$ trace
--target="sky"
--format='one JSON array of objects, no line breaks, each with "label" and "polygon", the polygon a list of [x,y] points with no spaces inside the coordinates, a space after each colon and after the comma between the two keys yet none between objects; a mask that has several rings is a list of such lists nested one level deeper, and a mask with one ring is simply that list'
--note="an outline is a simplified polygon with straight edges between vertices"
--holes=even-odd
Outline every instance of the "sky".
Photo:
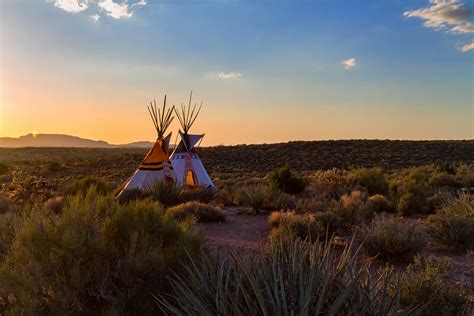
[{"label": "sky", "polygon": [[[161,104],[166,93],[169,106],[186,103],[192,89],[194,102],[203,102],[203,109],[190,132],[207,134],[202,145],[282,142],[296,140],[353,139],[474,139],[474,2],[465,0],[122,0],[0,0],[0,136],[16,137],[30,133],[61,133],[114,143],[152,140],[157,136],[146,108],[151,99]],[[176,118],[171,128],[175,136],[179,128]]]}]

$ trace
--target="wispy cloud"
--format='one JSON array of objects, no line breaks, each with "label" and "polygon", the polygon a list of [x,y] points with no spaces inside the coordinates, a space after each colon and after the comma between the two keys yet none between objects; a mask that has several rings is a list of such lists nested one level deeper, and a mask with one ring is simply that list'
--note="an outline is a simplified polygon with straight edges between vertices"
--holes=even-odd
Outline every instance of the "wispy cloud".
[{"label": "wispy cloud", "polygon": [[100,15],[98,14],[93,14],[95,15],[90,15],[90,17],[93,21],[93,22],[97,23],[99,21],[100,17]]},{"label": "wispy cloud", "polygon": [[424,25],[428,27],[440,29],[449,25],[460,25],[468,22],[469,19],[473,14],[471,10],[465,7],[463,3],[459,0],[430,0],[431,5],[428,7],[404,12],[405,17],[416,17],[425,20]]},{"label": "wispy cloud", "polygon": [[218,78],[221,79],[226,80],[235,79],[241,77],[242,77],[242,75],[241,73],[231,72],[219,72],[217,75]]},{"label": "wispy cloud", "polygon": [[460,47],[459,50],[464,53],[468,52],[472,50],[474,50],[474,40],[469,43],[464,45],[465,46]]},{"label": "wispy cloud", "polygon": [[342,61],[342,63],[344,67],[344,69],[349,70],[355,68],[357,65],[357,60],[354,58],[349,58],[349,59]]},{"label": "wispy cloud", "polygon": [[53,2],[55,6],[67,12],[74,13],[79,13],[86,10],[92,14],[89,16],[93,22],[97,22],[100,18],[99,11],[105,12],[106,15],[115,19],[130,18],[138,8],[146,6],[147,4],[146,0],[140,0],[129,3],[132,1],[122,0],[52,0],[47,0],[47,2]]},{"label": "wispy cloud", "polygon": [[54,0],[54,5],[59,8],[71,13],[78,13],[87,9],[88,7],[88,1],[86,0]]},{"label": "wispy cloud", "polygon": [[458,34],[463,34],[474,33],[474,24],[468,23],[466,23],[464,24],[453,27],[450,31],[453,33]]},{"label": "wispy cloud", "polygon": [[[430,6],[410,11],[404,12],[404,16],[420,18],[424,20],[424,26],[438,30],[446,30],[452,34],[464,35],[474,33],[474,25],[469,21],[473,15],[472,10],[464,6],[464,3],[460,0],[430,0]],[[458,50],[466,52],[472,49],[472,42],[465,45]]]}]

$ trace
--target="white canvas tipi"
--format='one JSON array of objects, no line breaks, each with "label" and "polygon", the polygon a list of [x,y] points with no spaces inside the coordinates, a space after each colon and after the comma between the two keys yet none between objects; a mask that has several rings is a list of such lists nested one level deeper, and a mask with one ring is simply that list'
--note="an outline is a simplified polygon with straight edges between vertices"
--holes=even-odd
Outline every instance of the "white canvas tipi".
[{"label": "white canvas tipi", "polygon": [[173,169],[173,166],[170,161],[168,152],[171,133],[164,137],[166,131],[175,117],[172,116],[174,107],[170,109],[166,109],[166,97],[165,95],[163,107],[162,109],[157,109],[156,102],[150,104],[148,108],[151,117],[157,132],[157,140],[152,148],[145,157],[139,167],[124,184],[118,195],[119,196],[124,192],[131,189],[146,189],[154,183],[160,181],[166,181],[172,183],[176,183],[176,175]]},{"label": "white canvas tipi", "polygon": [[191,108],[192,91],[191,93],[187,109],[182,103],[181,106],[181,112],[174,109],[183,131],[179,130],[180,141],[170,158],[174,168],[179,186],[190,187],[200,186],[214,190],[216,189],[196,151],[196,147],[200,144],[205,134],[196,134],[198,135],[189,134],[189,130],[196,119],[201,109],[202,102],[196,112],[196,103],[192,109]]}]

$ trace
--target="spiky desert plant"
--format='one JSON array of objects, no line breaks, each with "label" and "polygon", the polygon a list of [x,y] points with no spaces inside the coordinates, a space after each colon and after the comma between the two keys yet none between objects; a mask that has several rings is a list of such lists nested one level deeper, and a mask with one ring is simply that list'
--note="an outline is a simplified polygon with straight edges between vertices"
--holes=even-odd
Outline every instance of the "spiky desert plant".
[{"label": "spiky desert plant", "polygon": [[330,242],[320,245],[313,245],[295,238],[288,243],[271,243],[268,254],[262,249],[257,258],[232,254],[215,261],[208,258],[199,263],[195,261],[187,267],[187,275],[176,275],[171,281],[172,292],[167,295],[159,294],[155,295],[155,300],[164,313],[176,315],[346,315],[370,315],[374,314],[385,315],[398,312],[397,295],[390,299],[387,293],[389,272],[385,271],[375,278],[371,277],[367,269],[356,263],[357,249],[353,249],[352,242],[340,255],[336,255]]}]

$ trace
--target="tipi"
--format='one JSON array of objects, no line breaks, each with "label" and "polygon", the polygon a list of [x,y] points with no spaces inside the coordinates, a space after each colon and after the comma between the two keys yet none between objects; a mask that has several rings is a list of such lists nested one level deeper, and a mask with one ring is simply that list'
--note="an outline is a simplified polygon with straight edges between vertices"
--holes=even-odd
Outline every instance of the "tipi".
[{"label": "tipi", "polygon": [[129,177],[119,192],[118,197],[125,191],[132,189],[145,189],[157,181],[165,181],[175,183],[176,181],[176,175],[170,162],[168,152],[171,133],[164,137],[166,131],[175,117],[172,116],[174,107],[170,109],[166,109],[166,96],[165,94],[163,108],[158,110],[155,101],[148,106],[148,110],[154,125],[157,132],[157,139],[153,147],[147,154],[137,170]]},{"label": "tipi", "polygon": [[177,177],[177,182],[179,186],[193,187],[200,186],[216,190],[216,188],[205,169],[203,164],[198,155],[195,149],[199,145],[205,134],[189,134],[189,131],[196,119],[200,111],[202,103],[196,111],[197,104],[195,103],[191,110],[192,91],[191,91],[188,107],[181,104],[181,112],[174,108],[177,117],[183,130],[178,132],[181,139],[179,143],[176,147],[171,156],[171,160]]}]

